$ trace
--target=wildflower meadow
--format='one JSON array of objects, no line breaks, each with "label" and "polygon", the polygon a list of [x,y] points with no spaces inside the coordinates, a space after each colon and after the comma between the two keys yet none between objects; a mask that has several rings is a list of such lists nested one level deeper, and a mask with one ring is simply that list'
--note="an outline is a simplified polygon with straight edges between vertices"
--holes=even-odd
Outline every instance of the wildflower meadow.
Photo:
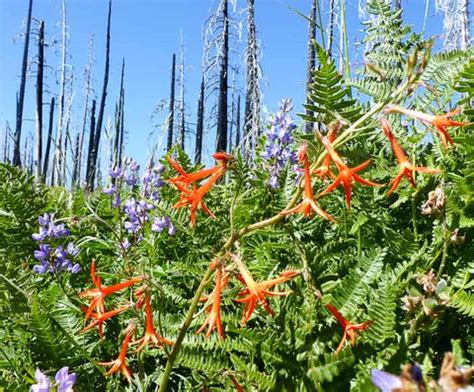
[{"label": "wildflower meadow", "polygon": [[[261,112],[263,97],[253,83],[246,84],[245,117],[234,122],[220,89],[216,98],[216,147],[206,137],[206,121],[197,119],[195,149],[192,153],[174,106],[162,128],[168,145],[145,156],[130,156],[124,142],[123,116],[128,103],[122,87],[111,126],[110,157],[100,150],[103,109],[96,99],[83,116],[90,135],[67,133],[66,117],[59,118],[58,132],[46,154],[36,140],[30,161],[14,143],[0,167],[0,391],[354,391],[358,392],[473,391],[474,307],[474,53],[471,46],[453,49],[438,46],[436,37],[424,37],[404,21],[404,10],[385,0],[369,0],[361,45],[367,45],[363,63],[352,64],[342,29],[341,48],[330,50],[328,33],[316,16],[297,19],[316,34],[307,44],[313,58],[303,103],[298,107],[292,97],[284,97],[267,113]],[[225,0],[217,7],[215,24],[223,23],[223,50],[231,13]],[[259,77],[250,45],[247,49],[246,78]],[[248,40],[252,41],[253,6],[258,12],[259,2],[247,1]],[[229,83],[220,59],[216,85]],[[110,35],[112,1],[108,3],[108,30]],[[198,109],[209,102],[200,94]],[[213,145],[207,156],[205,143]],[[345,12],[343,0],[337,12]]]}]

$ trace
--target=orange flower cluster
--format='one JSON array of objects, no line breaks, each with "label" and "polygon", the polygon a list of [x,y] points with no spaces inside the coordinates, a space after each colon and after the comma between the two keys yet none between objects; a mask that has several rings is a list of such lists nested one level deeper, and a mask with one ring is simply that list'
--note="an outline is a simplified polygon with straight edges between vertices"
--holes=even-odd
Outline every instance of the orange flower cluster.
[{"label": "orange flower cluster", "polygon": [[431,115],[414,110],[406,109],[396,105],[388,105],[384,113],[397,113],[404,114],[422,121],[426,125],[432,125],[434,126],[441,141],[445,148],[448,148],[449,144],[455,144],[448,132],[446,128],[456,126],[464,126],[470,124],[467,122],[462,122],[450,120],[450,117],[460,113],[462,109],[458,108],[443,115]]},{"label": "orange flower cluster", "polygon": [[[138,299],[135,305],[137,309],[141,309],[145,302],[145,312],[146,324],[143,337],[131,343],[130,342],[131,338],[135,331],[135,327],[133,324],[128,328],[118,358],[110,362],[97,362],[105,366],[111,366],[111,369],[105,375],[110,375],[119,371],[131,382],[131,372],[126,363],[126,355],[129,345],[133,345],[140,344],[136,351],[137,352],[141,351],[146,345],[151,344],[161,348],[164,345],[172,345],[173,343],[158,334],[154,328],[150,300],[150,295],[146,293],[146,286],[141,286],[133,295]],[[85,312],[85,316],[86,322],[90,317],[94,320],[82,330],[81,333],[90,330],[98,325],[100,339],[103,339],[103,325],[105,321],[129,309],[133,305],[126,305],[110,311],[105,311],[105,297],[131,286],[143,280],[141,276],[110,286],[104,288],[101,284],[101,278],[96,275],[96,264],[94,259],[91,266],[91,274],[92,282],[96,287],[85,291],[79,294],[80,297],[85,297],[92,298],[91,302]]]},{"label": "orange flower cluster", "polygon": [[415,167],[408,159],[402,148],[401,148],[392,132],[391,131],[387,120],[383,119],[382,118],[381,122],[383,130],[385,134],[391,143],[394,153],[398,162],[399,172],[395,178],[391,182],[391,187],[388,192],[388,196],[389,195],[396,190],[400,183],[403,177],[406,177],[413,187],[416,188],[416,184],[414,178],[414,172],[417,171],[423,173],[439,173],[442,171],[438,169],[432,169],[424,167]]},{"label": "orange flower cluster", "polygon": [[[174,185],[181,193],[178,201],[173,208],[177,208],[190,206],[191,214],[191,222],[194,227],[197,208],[201,207],[206,214],[214,218],[216,216],[206,206],[202,200],[205,195],[218,180],[226,172],[228,165],[234,158],[231,154],[220,152],[212,155],[219,163],[212,168],[202,169],[194,173],[187,173],[177,161],[171,157],[168,157],[168,161],[173,168],[178,172],[178,176],[168,180],[168,182]],[[208,179],[199,187],[198,182],[206,178]]]},{"label": "orange flower cluster", "polygon": [[[283,292],[269,291],[272,287],[285,282],[299,275],[301,271],[295,270],[289,270],[283,272],[276,278],[257,283],[240,258],[236,254],[231,254],[232,258],[238,269],[239,273],[236,278],[246,286],[238,295],[241,297],[234,301],[245,304],[242,317],[243,326],[247,323],[258,304],[262,306],[273,316],[274,312],[270,307],[268,301],[267,296],[286,296],[291,292]],[[206,306],[206,310],[209,314],[201,327],[197,330],[196,334],[200,333],[208,326],[206,337],[209,337],[213,330],[217,328],[218,336],[222,341],[224,338],[224,332],[221,322],[220,309],[222,290],[227,284],[230,278],[230,273],[225,271],[224,266],[220,261],[211,263],[211,268],[217,268],[215,279],[215,287],[210,296],[212,304]],[[201,301],[208,301],[208,298],[202,298]]]},{"label": "orange flower cluster", "polygon": [[336,350],[336,354],[340,352],[343,348],[346,340],[349,338],[353,347],[355,344],[356,332],[366,330],[372,322],[371,320],[358,324],[353,324],[343,317],[335,307],[330,304],[324,305],[328,311],[335,317],[340,324],[343,329],[343,335],[341,341]]}]

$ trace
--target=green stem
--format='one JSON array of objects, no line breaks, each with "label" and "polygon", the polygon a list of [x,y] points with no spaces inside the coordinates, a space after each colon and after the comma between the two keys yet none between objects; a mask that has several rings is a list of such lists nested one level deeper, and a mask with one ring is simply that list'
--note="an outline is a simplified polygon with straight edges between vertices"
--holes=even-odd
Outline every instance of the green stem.
[{"label": "green stem", "polygon": [[163,379],[159,388],[159,392],[163,392],[166,391],[172,368],[176,359],[178,352],[179,352],[186,333],[192,321],[194,313],[197,307],[198,303],[203,291],[209,280],[212,274],[213,269],[209,266],[193,298],[185,320],[182,327],[175,344],[171,352],[166,365],[163,376]]},{"label": "green stem", "polygon": [[444,211],[443,216],[443,220],[444,238],[445,236],[444,241],[442,257],[439,269],[437,274],[436,276],[438,280],[440,278],[445,267],[448,255],[449,244],[450,240],[450,232],[448,229],[446,214]]},{"label": "green stem", "polygon": [[417,192],[415,192],[415,193],[413,196],[411,201],[412,213],[413,230],[414,240],[416,242],[418,242],[417,220],[416,198]]},{"label": "green stem", "polygon": [[[192,300],[191,305],[186,316],[175,344],[168,358],[159,390],[159,392],[165,392],[168,384],[172,369],[183,342],[186,333],[189,328],[202,293],[207,284],[212,273],[211,267],[208,267]],[[285,218],[285,215],[280,212],[271,217],[243,228],[237,231],[231,230],[231,234],[218,254],[222,255],[234,245],[234,243],[247,234],[254,231],[264,228],[268,226],[277,224]],[[383,109],[390,100],[386,100],[373,106],[370,110],[363,115],[335,140],[334,145],[340,145],[344,143],[349,136],[358,131],[357,127],[362,124],[374,114]],[[303,191],[301,186],[302,180],[293,197],[284,210],[287,210],[295,206]],[[409,82],[406,82],[393,94],[392,99],[396,100],[401,93],[408,86]],[[324,151],[312,166],[317,167],[322,161],[325,155]]]}]

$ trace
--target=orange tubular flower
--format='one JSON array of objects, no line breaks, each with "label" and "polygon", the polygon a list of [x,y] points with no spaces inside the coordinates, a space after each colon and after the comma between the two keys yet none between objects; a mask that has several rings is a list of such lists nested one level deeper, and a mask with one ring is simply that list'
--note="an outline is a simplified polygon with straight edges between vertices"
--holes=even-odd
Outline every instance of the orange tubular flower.
[{"label": "orange tubular flower", "polygon": [[434,126],[436,130],[441,141],[445,148],[448,148],[449,143],[454,144],[454,142],[452,138],[447,131],[447,127],[468,125],[468,122],[462,122],[450,120],[449,118],[461,112],[460,107],[443,115],[431,115],[417,111],[403,108],[399,106],[395,105],[389,105],[384,112],[389,113],[401,113],[420,120],[426,125],[430,124]]},{"label": "orange tubular flower", "polygon": [[94,320],[87,326],[81,331],[81,333],[85,332],[93,328],[97,325],[99,326],[98,331],[99,329],[99,335],[102,340],[103,336],[103,323],[107,320],[126,310],[130,308],[130,306],[129,305],[116,309],[100,314],[100,315],[96,313],[92,313],[91,315]]},{"label": "orange tubular flower", "polygon": [[[229,279],[230,274],[226,273],[223,276],[223,270],[221,266],[217,270],[215,278],[215,287],[213,291],[210,296],[212,299],[212,304],[206,307],[206,310],[209,314],[203,324],[196,332],[196,334],[201,333],[208,325],[208,329],[206,333],[206,337],[209,337],[214,329],[216,328],[219,337],[222,341],[225,337],[225,336],[221,321],[220,311],[221,297],[222,290],[226,285]],[[201,301],[207,301],[207,298],[202,298]]]},{"label": "orange tubular flower", "polygon": [[[200,170],[195,173],[186,173],[177,161],[168,156],[168,160],[171,165],[179,174],[178,176],[168,180],[168,182],[174,185],[181,193],[180,198],[173,208],[185,207],[189,205],[191,208],[191,222],[194,227],[197,208],[200,206],[206,214],[214,218],[215,216],[205,205],[202,199],[219,178],[224,174],[227,169],[228,162],[234,159],[233,156],[226,153],[221,152],[212,155],[219,163],[214,167]],[[197,182],[209,177],[207,181],[198,188]]]},{"label": "orange tubular flower", "polygon": [[307,153],[307,144],[303,143],[299,149],[298,155],[298,159],[303,163],[304,167],[304,197],[302,202],[298,205],[290,210],[286,210],[282,211],[282,214],[287,215],[293,213],[302,213],[306,216],[310,216],[315,212],[319,215],[328,220],[335,222],[334,218],[326,212],[320,207],[318,205],[314,199],[313,195],[312,184],[311,180],[309,159]]},{"label": "orange tubular flower", "polygon": [[245,325],[251,316],[257,304],[262,305],[273,317],[274,313],[270,307],[266,296],[286,296],[291,292],[272,292],[268,290],[275,285],[288,281],[300,274],[300,271],[293,270],[289,270],[281,273],[279,277],[262,282],[257,283],[240,259],[240,258],[234,255],[233,258],[239,270],[240,274],[239,280],[247,286],[247,288],[238,294],[245,297],[237,299],[235,302],[244,303],[242,322]]},{"label": "orange tubular flower", "polygon": [[406,156],[402,148],[401,148],[392,132],[391,132],[388,121],[386,119],[382,119],[381,122],[383,130],[385,134],[390,141],[395,155],[399,165],[399,172],[395,178],[391,182],[391,187],[387,194],[389,195],[396,190],[400,183],[402,178],[405,176],[414,188],[416,188],[413,172],[416,171],[424,173],[429,173],[433,174],[442,172],[438,169],[432,169],[424,167],[417,167],[413,166]]},{"label": "orange tubular flower", "polygon": [[323,136],[321,138],[322,142],[328,151],[332,159],[337,167],[339,172],[333,183],[326,188],[318,197],[318,198],[331,192],[341,184],[344,188],[345,194],[348,207],[350,208],[351,202],[351,196],[352,184],[354,181],[369,186],[383,186],[381,185],[364,179],[357,174],[356,173],[367,167],[370,162],[370,159],[363,163],[353,168],[349,168],[334,149],[329,141]]},{"label": "orange tubular flower", "polygon": [[111,366],[111,369],[104,375],[108,376],[120,370],[127,379],[130,384],[131,382],[131,376],[132,374],[130,370],[127,366],[125,360],[126,362],[126,355],[131,337],[135,329],[131,329],[127,334],[124,339],[120,353],[117,359],[109,362],[98,362],[98,364],[105,366]]},{"label": "orange tubular flower", "polygon": [[[322,178],[327,177],[335,178],[335,177],[334,173],[330,170],[331,159],[331,155],[328,153],[326,153],[323,159],[323,162],[320,167],[316,168],[313,172],[313,174],[317,176]],[[336,136],[336,132],[337,128],[335,127],[333,128],[332,128],[328,135],[328,139],[331,144],[334,142]]]},{"label": "orange tubular flower", "polygon": [[349,338],[353,347],[355,345],[356,331],[362,331],[368,328],[372,321],[370,320],[363,323],[353,325],[341,315],[335,307],[330,304],[324,305],[328,311],[336,318],[341,325],[343,329],[343,336],[339,345],[336,350],[336,354],[340,352],[344,345],[347,338]]},{"label": "orange tubular flower", "polygon": [[125,288],[129,287],[142,280],[142,277],[133,278],[127,281],[120,283],[107,287],[103,287],[101,284],[101,278],[96,276],[95,269],[95,260],[93,260],[91,267],[91,275],[92,281],[96,288],[90,289],[83,292],[78,295],[81,297],[87,297],[92,298],[91,302],[86,312],[85,317],[86,320],[90,318],[94,308],[96,308],[96,316],[101,317],[105,312],[105,298],[106,296],[119,291]]},{"label": "orange tubular flower", "polygon": [[146,326],[144,336],[138,340],[132,343],[131,345],[140,344],[136,351],[138,352],[142,350],[147,344],[152,343],[161,348],[163,347],[163,344],[169,345],[173,345],[173,343],[165,338],[159,335],[154,328],[153,323],[152,312],[150,302],[150,296],[148,295],[145,300],[146,312]]}]

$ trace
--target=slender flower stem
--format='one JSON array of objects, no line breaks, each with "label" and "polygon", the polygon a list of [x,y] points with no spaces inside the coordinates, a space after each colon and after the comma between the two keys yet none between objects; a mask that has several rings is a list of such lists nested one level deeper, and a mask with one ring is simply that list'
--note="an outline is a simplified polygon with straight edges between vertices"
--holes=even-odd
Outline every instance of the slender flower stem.
[{"label": "slender flower stem", "polygon": [[448,255],[448,252],[450,240],[450,232],[448,229],[446,213],[444,210],[443,215],[443,222],[444,238],[443,251],[440,266],[436,276],[438,280],[440,278],[445,267]]},{"label": "slender flower stem", "polygon": [[163,378],[161,384],[159,388],[159,392],[163,392],[166,391],[172,368],[176,359],[178,352],[179,352],[186,333],[192,321],[194,313],[196,309],[200,299],[203,291],[207,284],[212,274],[213,269],[209,266],[193,298],[185,320],[181,328],[180,332],[171,352],[168,358],[166,366],[164,371]]},{"label": "slender flower stem", "polygon": [[[201,281],[199,286],[193,298],[185,320],[171,352],[168,358],[159,390],[159,392],[166,392],[172,369],[187,331],[191,323],[200,298],[204,289],[208,283],[212,274],[213,269],[209,266]],[[359,131],[358,126],[362,125],[366,120],[381,110],[391,101],[396,101],[410,83],[407,81],[395,92],[391,98],[375,105],[367,112],[356,121],[344,132],[336,139],[334,145],[343,145],[353,133]],[[278,223],[284,219],[285,215],[280,212],[275,215],[259,222],[249,225],[237,231],[231,230],[231,235],[223,245],[219,255],[223,255],[228,250],[241,238],[249,233]],[[302,185],[301,181],[293,197],[288,204],[282,211],[290,209],[295,206],[303,191]],[[321,164],[326,153],[323,151],[312,166],[316,167]]]}]

